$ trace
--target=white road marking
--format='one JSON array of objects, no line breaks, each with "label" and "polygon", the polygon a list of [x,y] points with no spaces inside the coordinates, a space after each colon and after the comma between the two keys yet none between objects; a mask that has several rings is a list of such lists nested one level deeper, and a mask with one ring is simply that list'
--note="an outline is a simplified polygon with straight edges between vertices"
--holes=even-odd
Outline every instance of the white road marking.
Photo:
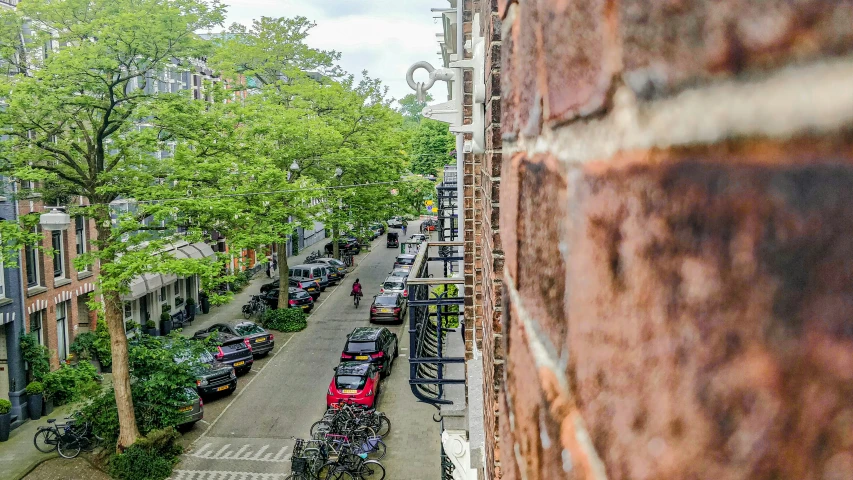
[{"label": "white road marking", "polygon": [[276,452],[265,453],[271,446],[268,444],[261,446],[256,452],[250,449],[256,446],[249,444],[244,444],[238,450],[231,449],[231,444],[226,444],[217,451],[212,450],[212,443],[205,443],[200,449],[188,455],[192,457],[210,460],[234,460],[264,462],[283,463],[290,460],[290,456],[287,452],[289,446],[283,446]]},{"label": "white road marking", "polygon": [[405,357],[408,355],[404,354],[399,354],[399,357]]}]

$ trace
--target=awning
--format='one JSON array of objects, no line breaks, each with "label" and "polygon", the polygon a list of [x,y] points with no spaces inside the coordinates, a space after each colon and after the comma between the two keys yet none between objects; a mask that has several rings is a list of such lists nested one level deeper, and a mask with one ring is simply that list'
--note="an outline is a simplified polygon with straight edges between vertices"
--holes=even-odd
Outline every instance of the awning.
[{"label": "awning", "polygon": [[[155,292],[163,286],[168,285],[177,281],[177,275],[173,274],[164,274],[150,273],[134,278],[129,285],[130,292],[121,296],[121,301],[131,301],[142,297],[148,293]],[[196,259],[209,257],[215,255],[212,249],[208,244],[201,242],[191,244],[187,244],[167,251],[175,256],[175,258],[182,259],[192,258]]]}]

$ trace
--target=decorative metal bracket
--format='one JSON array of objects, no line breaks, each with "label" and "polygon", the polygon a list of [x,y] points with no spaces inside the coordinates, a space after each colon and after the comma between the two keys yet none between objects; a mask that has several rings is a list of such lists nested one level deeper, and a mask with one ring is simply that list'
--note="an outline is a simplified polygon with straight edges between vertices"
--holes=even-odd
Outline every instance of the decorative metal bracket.
[{"label": "decorative metal bracket", "polygon": [[452,463],[454,467],[452,471],[453,480],[475,480],[478,478],[476,470],[471,468],[470,455],[470,445],[465,431],[460,431],[444,430],[441,437],[444,450],[447,457]]},{"label": "decorative metal bracket", "polygon": [[[439,80],[457,82],[461,81],[463,69],[473,69],[472,124],[465,125],[463,121],[463,95],[455,95],[450,101],[425,107],[422,113],[425,117],[448,124],[450,131],[458,135],[471,134],[472,140],[465,140],[464,153],[482,153],[485,149],[484,141],[485,135],[485,105],[486,97],[484,72],[485,66],[485,40],[480,34],[480,18],[478,14],[473,16],[472,39],[466,42],[466,48],[472,55],[472,59],[450,62],[449,68],[436,69],[430,63],[423,61],[417,62],[408,69],[406,76],[407,83],[416,93],[418,101],[425,102],[426,92]],[[428,82],[416,82],[413,77],[414,72],[423,67],[429,74]]]}]

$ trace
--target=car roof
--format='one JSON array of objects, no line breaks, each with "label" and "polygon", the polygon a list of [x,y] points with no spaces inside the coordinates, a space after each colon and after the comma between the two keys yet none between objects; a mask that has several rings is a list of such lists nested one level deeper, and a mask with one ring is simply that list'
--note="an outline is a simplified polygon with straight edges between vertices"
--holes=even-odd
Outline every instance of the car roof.
[{"label": "car roof", "polygon": [[396,258],[400,259],[401,258],[414,258],[417,256],[414,254],[401,254],[396,257]]},{"label": "car roof", "polygon": [[376,298],[383,297],[393,297],[397,298],[401,296],[401,294],[397,292],[388,292],[390,293],[386,293],[378,294],[374,297]]},{"label": "car roof", "polygon": [[357,327],[348,335],[348,340],[359,341],[363,341],[376,340],[381,333],[385,328],[383,327]]},{"label": "car roof", "polygon": [[290,266],[289,269],[297,268],[302,267],[311,267],[326,266],[322,264],[300,264],[298,265]]},{"label": "car roof", "polygon": [[358,362],[341,362],[337,368],[336,375],[358,375],[360,376],[365,375],[370,367],[370,364],[366,363]]},{"label": "car roof", "polygon": [[405,278],[406,277],[393,276],[389,276],[382,282],[384,283],[388,282],[399,283],[406,283]]}]

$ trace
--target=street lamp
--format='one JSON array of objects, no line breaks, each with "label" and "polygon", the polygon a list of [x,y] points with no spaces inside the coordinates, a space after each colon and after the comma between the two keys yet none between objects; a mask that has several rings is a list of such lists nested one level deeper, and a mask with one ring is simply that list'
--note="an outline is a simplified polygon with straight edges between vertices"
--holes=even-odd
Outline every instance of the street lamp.
[{"label": "street lamp", "polygon": [[295,159],[290,166],[290,170],[296,172],[294,171],[298,171],[300,168],[299,164],[298,164]]},{"label": "street lamp", "polygon": [[41,214],[39,221],[43,229],[49,231],[58,231],[65,230],[71,225],[71,219],[69,214],[60,210],[62,207],[45,207],[51,209],[48,213]]},{"label": "street lamp", "polygon": [[339,179],[341,178],[343,174],[343,170],[339,167],[337,167],[335,171],[335,172],[334,176]]}]

